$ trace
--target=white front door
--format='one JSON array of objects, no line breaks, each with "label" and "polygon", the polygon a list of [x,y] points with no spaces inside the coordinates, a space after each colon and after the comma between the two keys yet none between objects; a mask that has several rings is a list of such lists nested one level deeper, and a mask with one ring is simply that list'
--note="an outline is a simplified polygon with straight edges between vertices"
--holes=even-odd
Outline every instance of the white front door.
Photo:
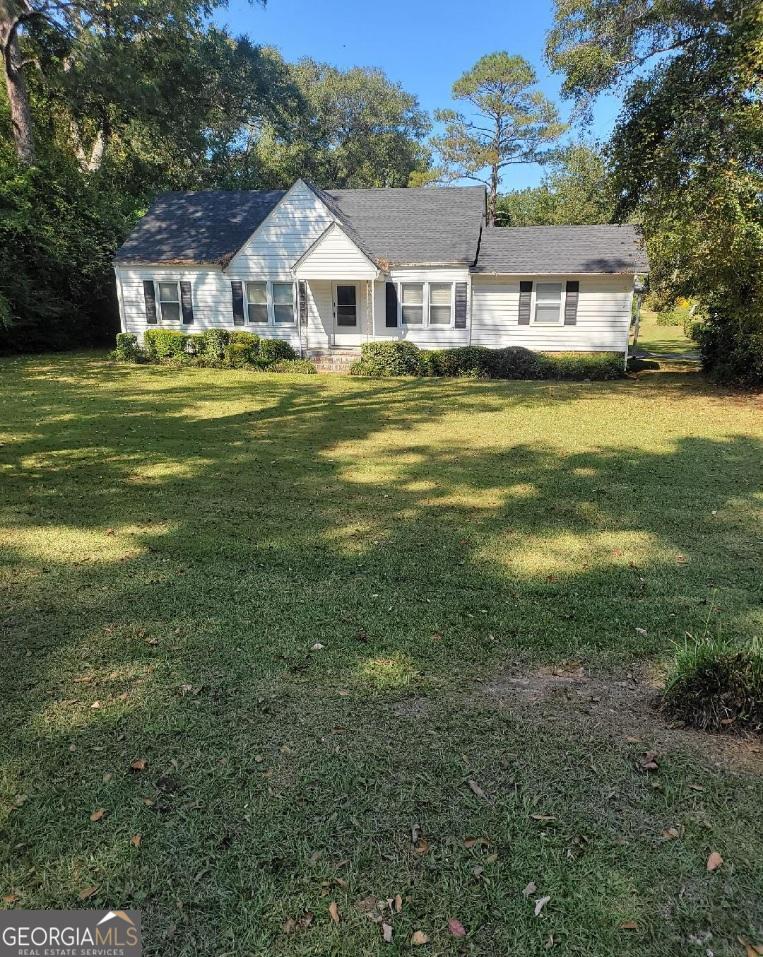
[{"label": "white front door", "polygon": [[333,318],[333,344],[337,346],[356,346],[361,344],[364,340],[362,329],[361,300],[361,284],[350,282],[338,282],[333,284],[332,294]]}]

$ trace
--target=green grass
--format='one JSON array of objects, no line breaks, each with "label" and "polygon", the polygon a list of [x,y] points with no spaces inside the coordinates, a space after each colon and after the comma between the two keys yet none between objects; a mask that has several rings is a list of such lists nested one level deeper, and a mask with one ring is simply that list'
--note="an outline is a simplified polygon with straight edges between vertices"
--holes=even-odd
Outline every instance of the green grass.
[{"label": "green grass", "polygon": [[696,356],[698,351],[696,343],[687,338],[681,326],[657,326],[657,313],[642,306],[638,345],[639,351],[658,353],[667,353],[682,356]]},{"label": "green grass", "polygon": [[[82,890],[95,887],[85,906],[138,908],[148,955],[360,955],[409,953],[502,955],[745,955],[737,936],[763,943],[763,759],[751,744],[669,727],[651,705],[651,677],[686,634],[751,639],[761,631],[761,475],[763,428],[760,399],[714,391],[697,375],[646,375],[639,380],[593,383],[368,380],[110,365],[95,355],[0,361],[0,653],[0,896],[8,907],[78,907]],[[356,902],[403,897],[390,945]],[[724,866],[710,874],[704,865],[711,850],[723,854]],[[640,771],[643,753],[657,751],[658,771]],[[465,941],[448,934],[451,916],[465,924]],[[410,948],[416,929],[430,936],[429,946]],[[328,916],[332,900],[342,916],[337,927]],[[534,900],[547,896],[551,901],[534,917]],[[145,771],[129,771],[135,758],[148,759]]]}]

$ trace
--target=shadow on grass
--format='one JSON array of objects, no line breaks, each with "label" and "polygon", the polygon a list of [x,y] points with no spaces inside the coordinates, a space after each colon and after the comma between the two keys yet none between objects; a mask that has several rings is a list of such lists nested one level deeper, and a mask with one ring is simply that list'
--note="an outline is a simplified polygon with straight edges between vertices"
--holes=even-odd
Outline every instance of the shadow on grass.
[{"label": "shadow on grass", "polygon": [[[618,829],[637,833],[676,798],[639,792],[618,811],[601,802],[601,854],[590,874],[564,865],[566,851],[603,787],[633,791],[632,774],[600,735],[584,742],[609,769],[604,782],[568,761],[580,730],[532,726],[457,698],[465,683],[510,660],[629,659],[659,653],[688,631],[697,635],[718,619],[736,637],[759,628],[759,546],[752,527],[763,449],[756,437],[679,435],[652,451],[588,437],[560,453],[553,410],[602,406],[611,414],[627,399],[721,403],[696,381],[597,383],[331,382],[197,371],[134,370],[75,360],[21,364],[27,375],[3,384],[11,432],[0,449],[3,483],[3,703],[4,872],[27,906],[73,906],[80,887],[98,885],[93,902],[134,904],[146,913],[150,953],[342,953],[340,939],[310,936],[284,942],[281,921],[344,893],[337,861],[349,861],[348,894],[412,894],[411,921],[429,919],[438,907],[469,908],[483,953],[542,946],[549,929],[526,920],[514,885],[545,870],[559,895],[575,900],[587,890],[602,904],[572,907],[559,924],[593,954],[618,941],[610,918],[634,895],[644,906],[690,864],[680,857],[666,878],[612,855]],[[505,869],[490,886],[474,877],[472,856],[446,843],[469,823],[471,834],[490,829]],[[570,782],[554,795],[565,824],[543,844],[529,819],[543,781]],[[421,817],[442,838],[437,851],[420,861],[409,850],[409,826]],[[490,781],[495,799],[484,807],[462,785],[471,774]],[[360,921],[351,952],[376,952],[377,930]],[[542,414],[548,433],[522,433],[522,417]],[[150,772],[129,774],[130,759],[146,754]],[[87,820],[96,805],[110,811],[102,829]],[[526,862],[512,870],[510,847],[520,848]],[[518,430],[491,430],[507,414]],[[710,906],[703,888],[696,908]]]}]

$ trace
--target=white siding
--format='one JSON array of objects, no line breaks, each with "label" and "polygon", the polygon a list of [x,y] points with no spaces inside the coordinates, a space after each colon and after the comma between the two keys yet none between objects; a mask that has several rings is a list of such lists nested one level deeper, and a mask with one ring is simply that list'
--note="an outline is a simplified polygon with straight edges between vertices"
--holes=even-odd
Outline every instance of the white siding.
[{"label": "white siding", "polygon": [[[143,280],[186,280],[191,282],[195,324],[183,327],[175,323],[169,327],[197,333],[211,327],[234,328],[231,299],[231,279],[254,280],[294,281],[291,266],[327,227],[333,221],[329,212],[308,187],[298,181],[232,260],[226,270],[216,266],[182,267],[145,264],[138,266],[117,266],[115,271],[121,302],[121,321],[123,330],[142,336],[147,327],[143,291]],[[308,335],[311,346],[328,344],[315,297],[308,293]],[[295,348],[299,347],[297,326],[248,325],[237,328],[251,330],[268,337],[288,339]]]},{"label": "white siding", "polygon": [[398,324],[397,328],[386,327],[386,284],[384,280],[375,283],[374,320],[374,339],[405,339],[424,349],[447,348],[469,345],[470,331],[470,297],[469,292],[470,274],[467,267],[431,267],[427,268],[392,269],[388,278],[399,286],[400,282],[467,282],[467,321],[465,329],[426,326],[418,327],[406,327]]},{"label": "white siding", "polygon": [[333,226],[324,233],[299,264],[296,270],[297,278],[315,279],[346,280],[375,278],[379,272],[377,268],[338,226]]},{"label": "white siding", "polygon": [[474,276],[472,282],[472,344],[496,348],[511,345],[520,346],[537,351],[605,351],[624,352],[627,346],[633,289],[633,276],[582,276],[578,277],[540,276],[520,277],[537,282],[562,282],[564,288],[567,279],[579,279],[580,286],[576,325],[543,326],[532,324],[519,326],[518,315],[520,278]]}]

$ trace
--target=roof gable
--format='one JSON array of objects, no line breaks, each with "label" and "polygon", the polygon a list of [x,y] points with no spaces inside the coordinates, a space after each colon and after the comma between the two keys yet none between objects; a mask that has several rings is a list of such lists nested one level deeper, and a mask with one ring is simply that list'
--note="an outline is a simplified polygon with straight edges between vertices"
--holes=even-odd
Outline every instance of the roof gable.
[{"label": "roof gable", "polygon": [[300,278],[375,278],[379,271],[378,266],[369,257],[353,240],[339,223],[333,222],[324,231],[293,264],[293,272]]}]

